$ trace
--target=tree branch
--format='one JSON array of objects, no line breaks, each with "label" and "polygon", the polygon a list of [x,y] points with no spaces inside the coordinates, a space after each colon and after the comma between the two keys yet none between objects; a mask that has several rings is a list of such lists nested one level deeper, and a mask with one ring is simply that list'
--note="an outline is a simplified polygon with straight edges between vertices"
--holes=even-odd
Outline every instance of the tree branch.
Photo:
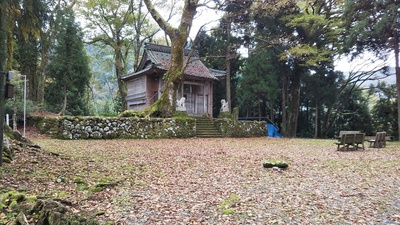
[{"label": "tree branch", "polygon": [[169,35],[169,36],[173,36],[173,32],[174,28],[166,21],[164,19],[160,14],[155,8],[151,1],[152,0],[144,0],[144,2],[148,10],[152,16],[153,18],[163,31]]}]

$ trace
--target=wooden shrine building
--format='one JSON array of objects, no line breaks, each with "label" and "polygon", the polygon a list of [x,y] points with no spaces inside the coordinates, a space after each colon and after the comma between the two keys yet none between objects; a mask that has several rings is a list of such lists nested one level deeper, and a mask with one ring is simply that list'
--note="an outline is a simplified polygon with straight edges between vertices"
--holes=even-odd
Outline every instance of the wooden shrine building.
[{"label": "wooden shrine building", "polygon": [[[124,75],[122,78],[127,84],[127,94],[126,101],[128,110],[142,110],[148,107],[156,101],[161,95],[163,89],[164,83],[162,78],[169,68],[171,56],[171,47],[148,43],[145,45],[143,55],[139,65],[135,72]],[[214,70],[207,67],[200,61],[197,50],[192,56],[184,72],[184,81],[177,93],[177,99],[185,98],[184,106],[187,113],[192,116],[212,116],[213,96],[213,82],[225,77],[225,71]],[[186,62],[190,50],[185,50],[185,62]]]}]

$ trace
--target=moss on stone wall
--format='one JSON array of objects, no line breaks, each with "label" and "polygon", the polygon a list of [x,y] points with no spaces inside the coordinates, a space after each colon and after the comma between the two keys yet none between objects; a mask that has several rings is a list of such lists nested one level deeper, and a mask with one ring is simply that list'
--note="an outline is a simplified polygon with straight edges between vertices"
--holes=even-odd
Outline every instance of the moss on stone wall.
[{"label": "moss on stone wall", "polygon": [[[91,216],[85,215],[85,212],[74,213],[66,206],[59,202],[52,199],[38,200],[35,196],[13,191],[9,191],[2,194],[0,190],[0,210],[6,212],[7,218],[0,218],[0,225],[3,222],[8,222],[5,224],[28,224],[28,220],[33,221],[38,225],[45,225],[49,224],[54,225],[65,225],[69,224],[84,225],[99,225],[100,223]],[[115,224],[114,222],[110,223],[111,224]]]},{"label": "moss on stone wall", "polygon": [[57,138],[66,139],[104,139],[127,138],[147,139],[160,138],[184,138],[193,137],[195,134],[195,119],[191,118],[152,118],[148,119],[144,118],[122,117],[59,117],[57,118],[43,118],[39,119],[35,118],[34,121],[41,132]]},{"label": "moss on stone wall", "polygon": [[[61,139],[114,139],[118,138],[137,139],[176,138],[190,138],[196,136],[196,119],[189,117],[182,116],[173,118],[150,118],[124,117],[80,117],[34,118],[34,122],[41,132]],[[224,137],[253,137],[266,136],[267,134],[265,122],[254,121],[250,122],[236,121],[227,118],[223,119],[215,119],[214,121],[216,126]]]},{"label": "moss on stone wall", "polygon": [[219,129],[223,136],[228,137],[254,137],[265,136],[267,135],[266,122],[250,121],[237,121],[230,119],[215,119],[214,122],[217,128]]},{"label": "moss on stone wall", "polygon": [[60,128],[62,120],[62,117],[47,117],[39,116],[35,116],[33,117],[29,117],[28,120],[28,125],[32,126],[36,126],[40,131],[42,133],[44,133],[54,137],[58,136],[60,132]]}]

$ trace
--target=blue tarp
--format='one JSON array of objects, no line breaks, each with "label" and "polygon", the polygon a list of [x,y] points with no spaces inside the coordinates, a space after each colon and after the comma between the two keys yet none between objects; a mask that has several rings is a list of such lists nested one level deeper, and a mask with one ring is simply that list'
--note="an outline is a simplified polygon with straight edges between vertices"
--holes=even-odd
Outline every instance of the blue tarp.
[{"label": "blue tarp", "polygon": [[281,136],[278,132],[278,128],[273,124],[268,123],[267,125],[268,137],[282,138],[282,134]]}]

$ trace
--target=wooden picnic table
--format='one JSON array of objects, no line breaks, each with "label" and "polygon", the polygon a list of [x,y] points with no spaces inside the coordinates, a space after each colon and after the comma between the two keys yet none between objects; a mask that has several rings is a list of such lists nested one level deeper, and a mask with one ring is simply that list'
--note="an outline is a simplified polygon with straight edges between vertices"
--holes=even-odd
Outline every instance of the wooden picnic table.
[{"label": "wooden picnic table", "polygon": [[383,148],[386,147],[386,141],[392,140],[390,136],[387,136],[386,132],[378,132],[377,131],[376,136],[370,136],[366,137],[364,133],[362,133],[359,131],[340,131],[338,136],[336,137],[338,141],[335,143],[338,147],[337,151],[338,150],[350,150],[351,147],[356,150],[361,149],[365,149],[364,145],[364,141],[368,141],[370,143],[369,147],[379,148]]},{"label": "wooden picnic table", "polygon": [[339,140],[340,139],[341,139],[344,134],[354,134],[361,133],[361,131],[340,131],[338,136],[334,137]]},{"label": "wooden picnic table", "polygon": [[[365,148],[364,144],[365,138],[365,133],[362,133],[358,131],[342,131],[339,133],[339,137],[338,142],[334,143],[337,145],[337,150],[350,150],[350,146],[351,147],[355,150],[362,149],[364,150]],[[344,147],[339,147],[342,146]]]}]

